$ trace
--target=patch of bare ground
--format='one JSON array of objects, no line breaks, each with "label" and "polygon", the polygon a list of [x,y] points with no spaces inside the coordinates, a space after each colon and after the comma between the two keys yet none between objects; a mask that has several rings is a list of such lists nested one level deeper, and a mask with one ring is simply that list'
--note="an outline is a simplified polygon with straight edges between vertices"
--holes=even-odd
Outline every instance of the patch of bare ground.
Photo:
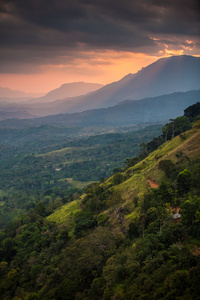
[{"label": "patch of bare ground", "polygon": [[192,250],[192,254],[195,256],[196,256],[200,257],[200,249],[196,244],[195,246]]},{"label": "patch of bare ground", "polygon": [[160,186],[158,184],[150,179],[147,179],[147,181],[149,184],[151,188],[157,188]]}]

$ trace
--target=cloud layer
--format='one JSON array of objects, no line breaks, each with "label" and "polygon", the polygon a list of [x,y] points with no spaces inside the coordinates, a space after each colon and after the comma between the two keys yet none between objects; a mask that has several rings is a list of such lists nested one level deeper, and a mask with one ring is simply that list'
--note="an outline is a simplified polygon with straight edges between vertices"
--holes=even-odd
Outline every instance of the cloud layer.
[{"label": "cloud layer", "polygon": [[198,55],[200,46],[200,8],[198,0],[139,0],[75,0],[71,1],[65,0],[1,0],[0,5],[0,73],[27,73],[42,72],[42,66],[49,65],[71,65],[76,64],[77,58],[89,61],[89,53],[108,51],[123,51],[161,56],[172,51],[181,51],[185,53]]}]

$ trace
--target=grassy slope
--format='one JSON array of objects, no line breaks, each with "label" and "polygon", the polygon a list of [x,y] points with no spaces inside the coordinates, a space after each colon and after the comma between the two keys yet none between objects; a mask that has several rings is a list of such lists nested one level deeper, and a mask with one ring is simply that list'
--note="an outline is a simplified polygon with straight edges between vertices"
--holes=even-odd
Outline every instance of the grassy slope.
[{"label": "grassy slope", "polygon": [[181,158],[177,154],[181,153],[181,157],[186,156],[189,158],[194,158],[200,157],[200,122],[198,122],[192,129],[186,132],[181,135],[176,137],[171,141],[167,142],[159,147],[160,148],[153,152],[145,159],[126,171],[133,174],[133,176],[121,184],[115,187],[115,190],[120,191],[121,195],[124,200],[130,200],[137,196],[137,197],[141,198],[144,193],[150,187],[146,179],[150,179],[158,183],[161,183],[165,176],[163,171],[159,170],[158,165],[161,160],[169,159],[175,163]]},{"label": "grassy slope", "polygon": [[39,154],[37,155],[36,153],[36,156],[41,157],[49,156],[53,156],[56,157],[57,155],[62,156],[63,156],[67,153],[70,153],[74,151],[75,150],[81,150],[85,148],[81,147],[67,147],[65,148],[61,148],[63,149],[56,150],[43,154]]},{"label": "grassy slope", "polygon": [[59,180],[58,181],[58,182],[65,181],[65,180],[69,182],[72,186],[72,188],[75,188],[82,189],[89,185],[90,184],[94,183],[96,181],[89,181],[85,182],[81,181],[74,181],[73,178],[64,178]]},{"label": "grassy slope", "polygon": [[[161,160],[168,159],[172,160],[175,164],[180,158],[176,153],[182,153],[182,157],[186,156],[189,158],[196,158],[200,157],[200,121],[194,125],[192,129],[179,136],[175,137],[172,141],[169,141],[164,144],[142,161],[127,170],[124,175],[127,173],[132,174],[130,178],[118,185],[110,188],[114,189],[114,193],[120,194],[122,199],[120,202],[110,206],[110,208],[103,212],[108,215],[111,223],[113,226],[117,224],[114,217],[115,210],[120,206],[126,211],[125,216],[125,224],[137,217],[140,205],[136,207],[133,201],[134,197],[138,197],[139,203],[143,198],[144,195],[150,186],[146,179],[150,179],[158,183],[161,183],[165,176],[163,171],[159,170],[158,165]],[[72,233],[73,223],[73,216],[80,210],[79,206],[81,202],[81,198],[79,201],[76,200],[61,207],[48,217],[48,219],[56,222],[68,224]],[[112,183],[112,176],[105,182],[100,185],[107,185]],[[83,200],[84,195],[82,197]]]},{"label": "grassy slope", "polygon": [[67,227],[69,232],[69,235],[71,235],[74,229],[74,225],[73,218],[74,215],[82,209],[79,208],[80,202],[80,200],[75,200],[71,202],[64,205],[56,210],[54,213],[47,217],[48,220],[51,221],[55,222],[58,224],[66,224]]}]

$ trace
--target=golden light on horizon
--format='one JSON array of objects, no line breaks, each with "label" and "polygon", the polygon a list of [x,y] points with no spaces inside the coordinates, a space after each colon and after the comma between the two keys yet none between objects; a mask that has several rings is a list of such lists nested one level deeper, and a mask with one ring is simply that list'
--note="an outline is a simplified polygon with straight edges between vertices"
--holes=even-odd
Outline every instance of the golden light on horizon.
[{"label": "golden light on horizon", "polygon": [[107,84],[118,80],[130,73],[134,74],[144,67],[156,61],[159,57],[147,55],[142,53],[135,54],[131,52],[119,51],[113,51],[112,50],[99,52],[92,51],[85,53],[81,53],[81,55],[66,64],[48,65],[41,65],[38,73],[32,74],[0,74],[1,87],[8,87],[12,89],[19,90],[26,92],[41,92],[45,93],[60,86],[65,83],[76,82],[80,81]]}]

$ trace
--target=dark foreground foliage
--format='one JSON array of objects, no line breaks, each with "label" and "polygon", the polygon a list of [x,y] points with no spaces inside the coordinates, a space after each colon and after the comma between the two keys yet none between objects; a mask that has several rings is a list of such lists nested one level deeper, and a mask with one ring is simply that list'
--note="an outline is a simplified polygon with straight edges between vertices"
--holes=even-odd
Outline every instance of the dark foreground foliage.
[{"label": "dark foreground foliage", "polygon": [[[199,249],[200,243],[200,187],[199,180],[200,160],[195,161],[196,170],[185,170],[179,173],[175,181],[171,183],[163,182],[158,189],[152,189],[146,194],[138,217],[135,221],[130,223],[126,231],[114,232],[107,218],[100,213],[110,205],[113,195],[106,189],[102,189],[98,184],[92,185],[86,190],[87,194],[83,203],[82,212],[76,215],[76,225],[74,229],[74,237],[69,237],[68,230],[65,225],[57,225],[47,220],[45,216],[45,206],[40,204],[27,215],[19,218],[9,225],[0,235],[0,254],[1,258],[0,269],[1,274],[0,291],[3,299],[156,299],[199,299],[199,289],[200,253]],[[178,206],[180,210],[181,218],[177,223],[172,216]],[[92,205],[96,199],[96,206]],[[176,181],[176,189],[173,188]],[[181,188],[185,186],[185,191]],[[122,213],[119,209],[118,214]]]}]

